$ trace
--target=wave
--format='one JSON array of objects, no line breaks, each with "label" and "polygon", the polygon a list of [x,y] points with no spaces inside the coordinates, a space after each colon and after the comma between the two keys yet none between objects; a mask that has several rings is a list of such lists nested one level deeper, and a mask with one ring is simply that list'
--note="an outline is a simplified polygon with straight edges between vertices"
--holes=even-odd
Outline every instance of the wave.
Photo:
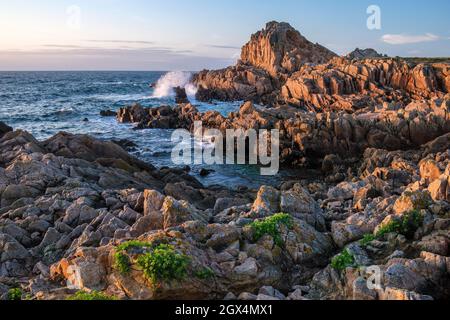
[{"label": "wave", "polygon": [[140,94],[102,94],[98,95],[94,95],[89,97],[90,99],[108,101],[131,101],[144,100],[151,99],[152,97]]},{"label": "wave", "polygon": [[105,85],[122,85],[125,83],[121,81],[116,81],[118,82],[95,82],[91,85],[97,86],[98,84],[98,86]]},{"label": "wave", "polygon": [[176,71],[167,73],[160,78],[157,82],[152,97],[155,98],[160,98],[169,97],[174,95],[173,87],[180,87],[185,88],[187,95],[191,97],[194,97],[197,91],[197,89],[195,85],[191,83],[192,74],[189,72]]}]

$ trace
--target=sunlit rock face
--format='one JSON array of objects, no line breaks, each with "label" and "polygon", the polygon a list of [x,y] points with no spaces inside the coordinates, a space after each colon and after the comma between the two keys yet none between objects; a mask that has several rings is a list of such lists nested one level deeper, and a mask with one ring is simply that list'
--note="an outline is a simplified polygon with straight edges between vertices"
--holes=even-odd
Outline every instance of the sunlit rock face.
[{"label": "sunlit rock face", "polygon": [[325,63],[337,55],[319,44],[315,44],[309,41],[304,37],[300,33],[287,23],[280,23],[273,21],[268,23],[264,29],[252,35],[250,40],[242,49],[241,58],[242,62],[267,71],[272,77],[277,77],[281,74],[290,74],[298,70],[303,65],[307,63],[318,64]]}]

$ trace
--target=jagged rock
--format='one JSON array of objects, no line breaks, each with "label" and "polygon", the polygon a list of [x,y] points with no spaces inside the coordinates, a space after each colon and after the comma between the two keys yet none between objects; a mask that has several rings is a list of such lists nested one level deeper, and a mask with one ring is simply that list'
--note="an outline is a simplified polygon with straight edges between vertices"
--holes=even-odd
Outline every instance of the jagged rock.
[{"label": "jagged rock", "polygon": [[208,216],[202,212],[198,210],[190,204],[184,200],[178,201],[173,198],[169,196],[165,198],[161,211],[163,215],[164,221],[164,229],[166,229],[177,226],[187,221],[196,220],[204,221],[208,221]]},{"label": "jagged rock", "polygon": [[[316,66],[305,65],[288,79],[282,87],[280,98],[292,104],[300,106],[304,104],[312,106],[318,109],[338,109],[355,110],[369,103],[373,105],[382,103],[386,101],[408,101],[407,97],[420,98],[430,98],[437,95],[442,98],[449,88],[440,85],[442,80],[438,81],[436,71],[431,65],[418,65],[412,68],[405,62],[392,59],[372,59],[357,61],[352,61],[342,58],[335,58],[330,63]],[[393,91],[392,88],[402,91]]]},{"label": "jagged rock", "polygon": [[0,138],[5,134],[9,132],[13,131],[13,129],[4,123],[2,122],[0,122]]},{"label": "jagged rock", "polygon": [[363,49],[356,48],[355,50],[350,53],[346,56],[348,59],[352,60],[356,59],[357,60],[372,58],[379,58],[383,57],[383,55],[378,53],[377,51],[371,48]]},{"label": "jagged rock", "polygon": [[280,192],[274,188],[269,186],[262,186],[259,191],[256,198],[255,202],[253,204],[252,209],[257,215],[261,217],[265,216],[270,215],[274,213],[280,212]]},{"label": "jagged rock", "polygon": [[280,202],[280,206],[281,212],[288,213],[297,218],[303,220],[307,222],[319,230],[325,230],[325,223],[323,213],[316,201],[312,197],[307,190],[304,189],[300,184],[296,184],[291,190],[281,192]]},{"label": "jagged rock", "polygon": [[408,192],[402,195],[395,203],[393,209],[394,213],[398,215],[415,210],[419,210],[426,209],[432,201],[429,192],[422,192],[418,191],[411,193]]},{"label": "jagged rock", "polygon": [[264,29],[251,36],[251,40],[242,48],[241,58],[242,62],[256,67],[265,70],[275,77],[280,73],[291,73],[297,71],[304,63],[324,63],[337,55],[318,44],[311,43],[287,23],[280,23],[273,21],[268,23]]},{"label": "jagged rock", "polygon": [[435,161],[430,159],[421,162],[420,165],[420,170],[421,178],[424,179],[430,184],[439,178],[442,172]]},{"label": "jagged rock", "polygon": [[3,263],[10,260],[24,260],[30,257],[29,252],[16,240],[10,236],[5,234],[0,234],[0,243],[1,253],[0,262]]},{"label": "jagged rock", "polygon": [[279,88],[279,84],[276,80],[272,79],[266,71],[258,69],[254,67],[238,63],[236,66],[214,71],[204,70],[194,75],[193,80],[198,88],[196,95],[196,99],[200,101],[209,101],[216,100],[225,101],[246,100],[258,102],[271,103],[274,99],[274,92]]},{"label": "jagged rock", "polygon": [[177,87],[174,88],[175,94],[175,102],[178,104],[185,104],[189,103],[189,100],[187,96],[185,88]]}]

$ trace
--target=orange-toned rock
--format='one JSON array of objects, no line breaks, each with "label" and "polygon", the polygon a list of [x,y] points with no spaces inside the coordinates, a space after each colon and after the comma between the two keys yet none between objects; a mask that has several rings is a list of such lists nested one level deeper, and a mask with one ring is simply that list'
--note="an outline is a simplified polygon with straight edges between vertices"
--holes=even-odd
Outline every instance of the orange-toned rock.
[{"label": "orange-toned rock", "polygon": [[428,159],[429,160],[425,160],[420,163],[420,170],[421,178],[426,180],[429,184],[433,182],[439,178],[441,174],[441,171],[439,167],[436,162],[436,161]]},{"label": "orange-toned rock", "polygon": [[298,70],[304,63],[324,63],[337,55],[322,46],[309,41],[296,30],[287,23],[280,23],[273,21],[266,24],[266,28],[252,35],[251,39],[242,49],[241,60],[245,63],[267,71],[271,76],[276,77],[280,74],[289,74]]}]

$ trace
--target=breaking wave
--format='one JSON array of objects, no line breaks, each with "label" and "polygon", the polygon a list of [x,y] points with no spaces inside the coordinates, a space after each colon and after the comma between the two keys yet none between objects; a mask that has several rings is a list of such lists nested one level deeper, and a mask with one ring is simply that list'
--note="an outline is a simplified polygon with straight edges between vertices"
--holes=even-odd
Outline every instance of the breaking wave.
[{"label": "breaking wave", "polygon": [[152,97],[155,98],[162,98],[172,96],[174,95],[173,87],[180,87],[185,88],[187,96],[194,97],[197,91],[197,89],[195,85],[191,83],[192,74],[189,72],[175,71],[177,72],[170,72],[161,77],[157,82]]}]

